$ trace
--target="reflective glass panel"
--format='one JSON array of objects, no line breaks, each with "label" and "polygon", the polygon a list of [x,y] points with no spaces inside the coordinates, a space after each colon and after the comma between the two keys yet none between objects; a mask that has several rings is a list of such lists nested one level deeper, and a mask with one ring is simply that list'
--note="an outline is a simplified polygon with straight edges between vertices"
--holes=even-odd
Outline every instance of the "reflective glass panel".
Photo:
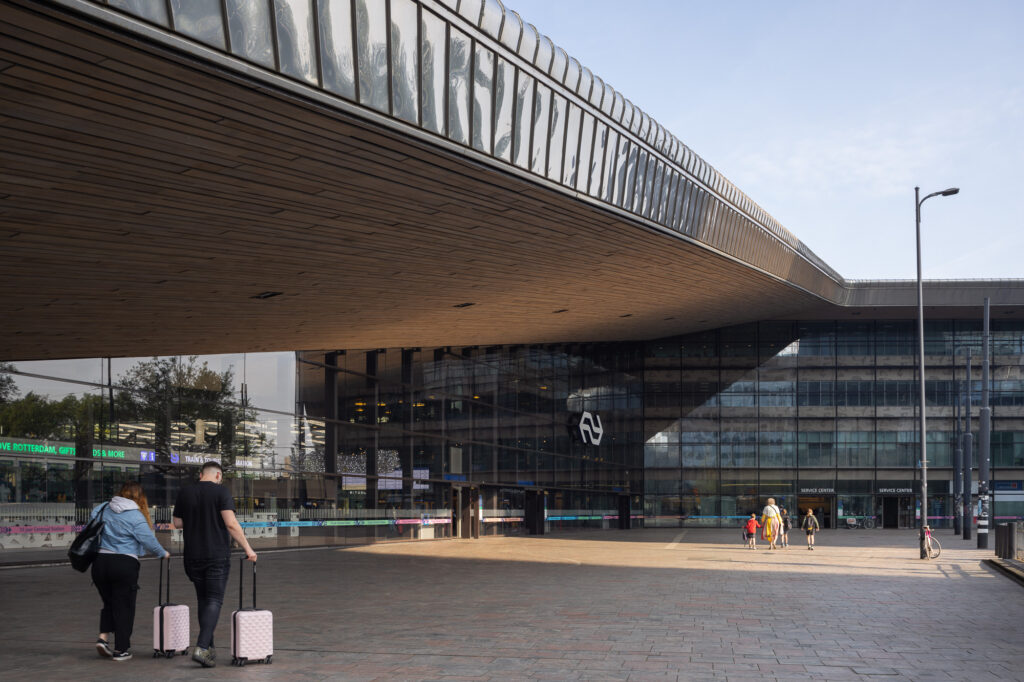
[{"label": "reflective glass panel", "polygon": [[608,128],[604,123],[594,118],[595,133],[594,138],[592,158],[590,167],[589,194],[596,197],[600,196],[600,192],[602,184],[602,174],[604,157],[608,139]]},{"label": "reflective glass panel", "polygon": [[619,205],[628,209],[635,206],[637,189],[638,158],[641,151],[636,144],[630,144],[628,155],[626,157],[625,171],[623,180],[622,195]]},{"label": "reflective glass panel", "polygon": [[166,4],[163,2],[154,2],[151,0],[108,0],[108,4],[113,7],[118,8],[139,17],[160,25],[168,26],[168,19],[166,9]]},{"label": "reflective glass panel", "polygon": [[534,93],[534,79],[519,70],[516,91],[515,116],[515,134],[513,154],[513,162],[518,166],[525,169],[530,168],[531,126],[534,115],[533,97]]},{"label": "reflective glass panel", "polygon": [[585,99],[590,99],[592,85],[594,81],[593,76],[589,69],[583,67],[581,75],[580,82],[577,88],[577,93]]},{"label": "reflective glass panel", "polygon": [[477,26],[481,16],[482,10],[482,0],[459,0],[458,6],[458,10],[461,15],[469,21],[472,25]]},{"label": "reflective glass panel", "polygon": [[576,177],[578,173],[578,152],[580,141],[580,127],[581,109],[570,102],[568,112],[565,139],[564,161],[562,175],[562,183],[570,187],[574,187],[576,183]]},{"label": "reflective glass panel", "polygon": [[463,144],[469,144],[470,106],[470,69],[471,43],[469,37],[452,27],[449,32],[448,125],[448,138]]},{"label": "reflective glass panel", "polygon": [[568,104],[565,98],[555,93],[552,97],[550,129],[549,133],[550,145],[548,154],[547,177],[556,182],[561,181],[561,169],[563,161],[563,147],[565,143],[565,131],[567,116],[567,108]]},{"label": "reflective glass panel", "polygon": [[648,152],[645,148],[640,148],[638,154],[636,164],[636,180],[629,183],[629,187],[632,188],[633,197],[627,199],[625,205],[626,209],[631,207],[634,212],[644,215],[645,204],[645,200],[649,201],[649,195],[645,191],[648,187],[644,184],[648,174]]},{"label": "reflective glass panel", "polygon": [[542,35],[539,39],[537,53],[534,62],[541,70],[547,72],[552,62],[554,51],[554,47],[551,41],[547,37]]},{"label": "reflective glass panel", "polygon": [[386,4],[377,0],[356,0],[356,34],[358,49],[359,92],[360,102],[381,112],[388,113],[388,93],[389,89],[387,39]]},{"label": "reflective glass panel", "polygon": [[587,192],[589,185],[589,179],[591,172],[591,153],[594,141],[595,123],[593,116],[584,112],[582,120],[580,139],[580,146],[578,170],[575,184],[578,191]]},{"label": "reflective glass panel", "polygon": [[[355,101],[354,57],[352,42],[351,0],[318,0],[319,22],[324,88]],[[255,6],[245,0],[235,0],[250,6]]]},{"label": "reflective glass panel", "polygon": [[473,147],[486,153],[491,154],[492,134],[492,97],[494,73],[494,53],[478,44],[475,51],[474,68],[473,114]]},{"label": "reflective glass panel", "polygon": [[515,68],[508,62],[503,59],[499,58],[497,63],[495,87],[495,100],[494,135],[495,139],[494,156],[510,162],[512,151],[512,137],[513,109],[515,105],[515,92],[514,88]]},{"label": "reflective glass panel", "polygon": [[232,52],[248,60],[269,68],[274,68],[274,58],[269,9],[267,3],[254,3],[247,0],[226,0],[227,18]]},{"label": "reflective glass panel", "polygon": [[540,175],[544,175],[547,165],[547,145],[549,130],[549,120],[551,101],[551,90],[543,85],[537,82],[534,100],[534,117],[531,159],[531,171]]},{"label": "reflective glass panel", "polygon": [[650,153],[647,160],[647,169],[644,178],[644,191],[642,215],[648,218],[652,218],[652,213],[658,199],[656,191],[659,186],[660,176],[656,173],[659,170],[654,153]]},{"label": "reflective glass panel", "polygon": [[556,46],[555,51],[555,56],[551,61],[551,77],[560,83],[564,82],[566,76],[565,72],[568,67],[568,56],[562,48]]},{"label": "reflective glass panel", "polygon": [[439,134],[445,134],[445,97],[447,76],[445,64],[446,42],[446,24],[439,18],[427,11],[423,11],[421,17],[421,56],[423,69],[421,98],[422,106],[422,123],[423,127]]},{"label": "reflective glass panel", "polygon": [[539,42],[539,35],[535,27],[531,24],[524,24],[523,33],[520,45],[518,49],[519,54],[529,62],[533,63],[535,59]]},{"label": "reflective glass panel", "polygon": [[275,0],[275,8],[280,67],[281,73],[312,83],[317,83],[317,78],[313,42],[313,19],[309,0]]},{"label": "reflective glass panel", "polygon": [[616,156],[616,161],[614,169],[614,204],[621,206],[628,191],[627,184],[627,172],[631,154],[635,159],[635,147],[625,135],[619,135],[618,148]]},{"label": "reflective glass panel", "polygon": [[418,123],[418,88],[417,7],[413,0],[391,0],[391,43],[392,99],[394,116],[412,123]]},{"label": "reflective glass panel", "polygon": [[174,25],[176,31],[222,50],[225,46],[223,25],[220,4],[217,0],[171,0],[171,8],[173,13]]},{"label": "reflective glass panel", "polygon": [[599,196],[608,202],[613,202],[614,198],[615,182],[615,176],[617,165],[617,155],[619,135],[613,128],[607,128],[607,140],[605,148],[605,158],[603,164],[601,186]]},{"label": "reflective glass panel", "polygon": [[522,34],[522,20],[516,12],[510,10],[506,10],[505,15],[505,19],[500,39],[503,44],[512,51],[516,51]]},{"label": "reflective glass panel", "polygon": [[503,18],[505,14],[500,3],[496,0],[484,0],[484,4],[482,14],[480,21],[480,27],[491,36],[497,39],[502,25]]}]

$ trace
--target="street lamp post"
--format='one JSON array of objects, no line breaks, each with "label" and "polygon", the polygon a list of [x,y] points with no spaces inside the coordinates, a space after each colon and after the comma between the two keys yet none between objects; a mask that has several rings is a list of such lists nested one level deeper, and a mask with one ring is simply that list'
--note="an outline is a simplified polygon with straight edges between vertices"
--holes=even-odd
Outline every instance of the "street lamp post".
[{"label": "street lamp post", "polygon": [[925,546],[925,528],[928,524],[927,515],[927,469],[925,372],[923,293],[921,258],[921,206],[926,200],[935,196],[948,196],[957,194],[960,188],[951,188],[926,195],[923,199],[919,198],[919,187],[915,187],[916,219],[917,290],[919,354],[920,442],[921,485],[921,526],[919,535],[920,559],[929,558]]}]

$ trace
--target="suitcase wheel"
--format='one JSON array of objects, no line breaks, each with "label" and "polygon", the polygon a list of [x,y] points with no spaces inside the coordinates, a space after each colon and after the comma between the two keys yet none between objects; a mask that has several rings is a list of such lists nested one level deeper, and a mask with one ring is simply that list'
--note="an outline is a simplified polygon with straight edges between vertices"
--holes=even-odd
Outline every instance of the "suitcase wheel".
[{"label": "suitcase wheel", "polygon": [[272,655],[268,655],[264,660],[264,663],[269,664],[273,663],[272,662]]},{"label": "suitcase wheel", "polygon": [[164,655],[165,655],[165,657],[169,659],[174,657],[176,654],[176,652],[172,650],[168,650]]}]

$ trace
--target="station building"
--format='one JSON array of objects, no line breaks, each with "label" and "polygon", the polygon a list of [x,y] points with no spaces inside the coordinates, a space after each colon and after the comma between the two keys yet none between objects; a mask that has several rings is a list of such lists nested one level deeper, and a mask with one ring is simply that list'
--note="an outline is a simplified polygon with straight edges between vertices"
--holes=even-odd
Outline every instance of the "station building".
[{"label": "station building", "polygon": [[142,480],[164,535],[176,492],[210,458],[225,465],[242,523],[258,548],[648,526],[733,527],[772,496],[791,510],[815,508],[826,526],[914,527],[925,513],[932,526],[950,525],[954,512],[953,455],[960,431],[979,426],[983,300],[992,301],[990,393],[994,419],[990,458],[996,520],[1024,519],[1024,281],[925,282],[928,505],[921,511],[916,282],[846,280],[666,129],[495,0],[293,0],[169,3],[138,0],[6,0],[0,4],[0,133],[9,169],[0,198],[0,317],[0,545],[4,552],[66,545],[89,508],[127,480]]}]

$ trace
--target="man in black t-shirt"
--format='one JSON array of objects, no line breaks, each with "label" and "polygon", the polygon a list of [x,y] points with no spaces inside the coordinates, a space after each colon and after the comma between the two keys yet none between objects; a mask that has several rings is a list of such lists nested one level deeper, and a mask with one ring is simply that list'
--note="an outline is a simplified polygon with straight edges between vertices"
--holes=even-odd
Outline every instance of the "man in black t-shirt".
[{"label": "man in black t-shirt", "polygon": [[173,527],[183,530],[185,571],[196,588],[200,629],[192,659],[205,667],[213,667],[215,663],[213,636],[223,602],[230,568],[230,542],[232,538],[241,546],[249,560],[255,562],[257,558],[235,516],[233,500],[227,487],[222,486],[223,471],[219,463],[210,460],[203,465],[199,482],[184,488],[178,494],[173,513]]}]

